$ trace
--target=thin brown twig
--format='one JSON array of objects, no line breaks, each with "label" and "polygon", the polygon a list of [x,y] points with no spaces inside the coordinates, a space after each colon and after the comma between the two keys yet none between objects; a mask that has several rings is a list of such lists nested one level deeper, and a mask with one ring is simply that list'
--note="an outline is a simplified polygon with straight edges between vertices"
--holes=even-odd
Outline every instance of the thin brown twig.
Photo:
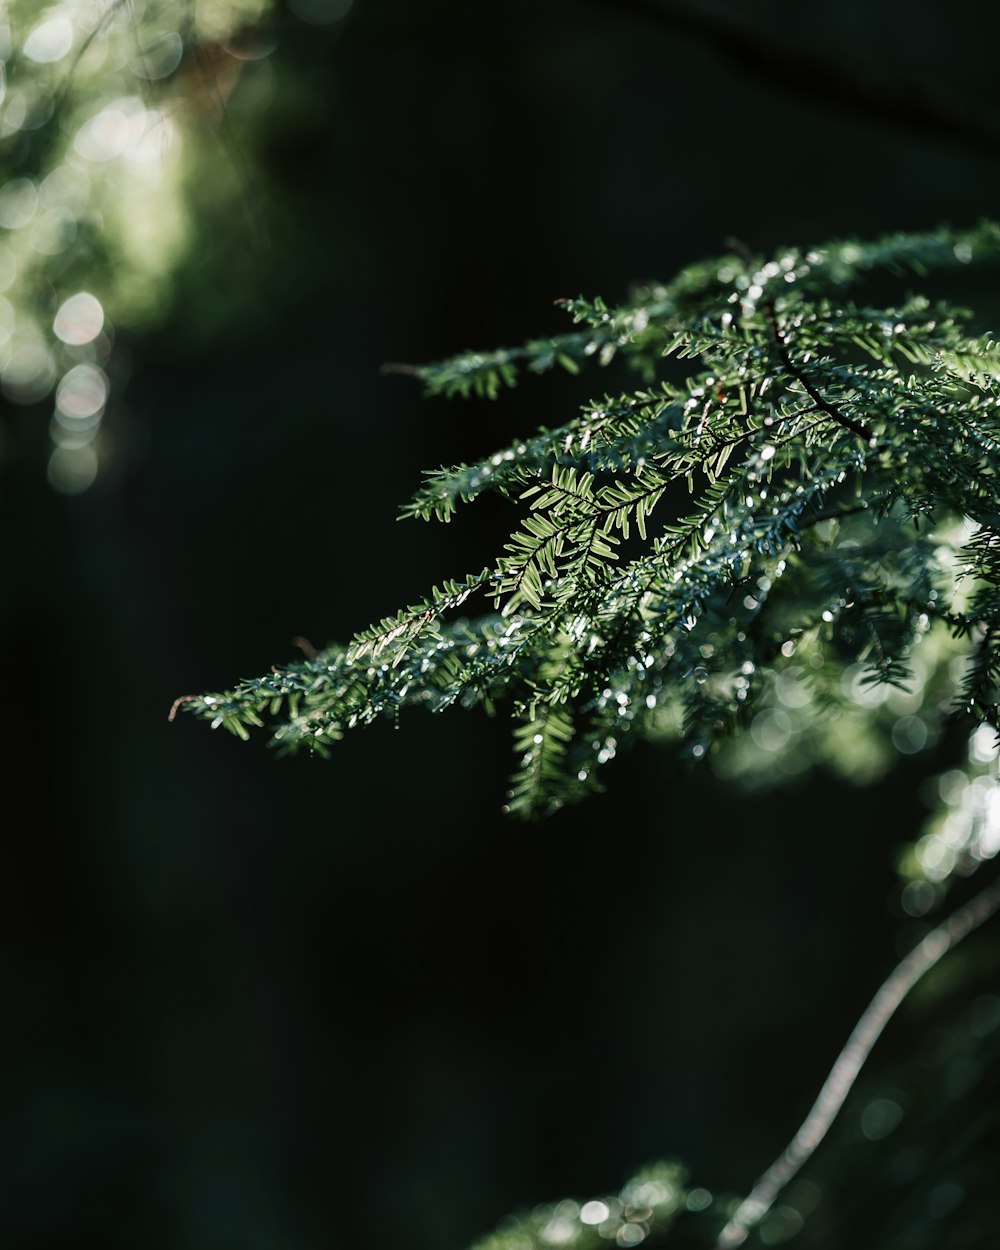
[{"label": "thin brown twig", "polygon": [[192,695],[182,695],[175,699],[168,714],[168,721],[173,722],[181,705],[186,702],[195,700],[200,696]]}]

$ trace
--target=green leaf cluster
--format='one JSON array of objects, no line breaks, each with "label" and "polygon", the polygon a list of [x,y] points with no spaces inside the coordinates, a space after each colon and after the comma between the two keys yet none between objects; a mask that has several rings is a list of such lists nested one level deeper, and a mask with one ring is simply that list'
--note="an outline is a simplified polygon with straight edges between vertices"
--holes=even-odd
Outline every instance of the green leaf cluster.
[{"label": "green leaf cluster", "polygon": [[[914,679],[913,649],[935,630],[956,639],[967,659],[946,714],[996,726],[1000,661],[1000,514],[997,505],[1000,363],[996,341],[972,328],[970,315],[908,290],[915,277],[989,263],[1000,255],[1000,227],[988,222],[966,232],[945,230],[756,256],[738,252],[687,268],[668,285],[647,287],[616,309],[599,300],[563,301],[577,328],[563,335],[489,353],[471,353],[417,369],[430,395],[493,396],[528,372],[624,359],[639,371],[639,385],[587,403],[577,415],[479,461],[431,471],[402,515],[444,522],[484,492],[499,494],[512,508],[510,537],[477,574],[436,588],[424,599],[316,656],[184,703],[186,709],[239,735],[266,724],[280,747],[325,752],[346,730],[408,707],[510,707],[518,762],[506,807],[520,816],[544,815],[598,787],[603,766],[634,738],[673,736],[692,758],[703,758],[753,719],[784,672],[809,656],[808,684],[830,707],[851,697],[839,677],[860,665],[864,681],[905,690]],[[863,284],[900,287],[899,300],[887,305],[852,298]]]}]

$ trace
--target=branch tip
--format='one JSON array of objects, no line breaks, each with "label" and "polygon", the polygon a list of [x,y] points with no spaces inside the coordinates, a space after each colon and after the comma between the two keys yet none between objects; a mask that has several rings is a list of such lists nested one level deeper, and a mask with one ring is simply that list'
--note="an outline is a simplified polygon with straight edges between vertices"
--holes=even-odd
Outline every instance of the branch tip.
[{"label": "branch tip", "polygon": [[295,636],[291,638],[291,644],[299,649],[303,652],[307,659],[315,659],[318,654],[318,650],[311,642],[311,641],[303,636]]},{"label": "branch tip", "polygon": [[183,695],[175,699],[170,709],[168,716],[168,722],[172,723],[175,719],[181,704],[190,701],[196,700],[199,696],[193,695]]}]

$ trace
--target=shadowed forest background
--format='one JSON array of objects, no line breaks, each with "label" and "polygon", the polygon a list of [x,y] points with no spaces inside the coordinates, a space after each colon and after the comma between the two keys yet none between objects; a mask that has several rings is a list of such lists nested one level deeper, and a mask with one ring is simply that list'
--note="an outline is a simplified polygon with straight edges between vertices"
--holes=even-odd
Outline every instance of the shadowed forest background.
[{"label": "shadowed forest background", "polygon": [[[270,13],[267,90],[242,101],[240,82],[217,91],[211,64],[191,68],[184,107],[200,141],[186,173],[191,225],[155,315],[117,335],[103,466],[89,490],[67,496],[46,482],[50,401],[4,406],[0,497],[8,779],[2,944],[4,1046],[0,1243],[24,1250],[330,1250],[462,1250],[509,1212],[562,1196],[609,1192],[646,1161],[676,1156],[705,1188],[742,1193],[794,1131],[853,1022],[908,939],[894,863],[925,817],[927,759],[906,757],[870,787],[820,772],[753,794],[642,746],[613,765],[606,795],[536,826],[499,815],[512,757],[507,724],[477,714],[407,715],[348,737],[329,762],[287,759],[166,714],[178,694],[221,688],[295,654],[292,637],[341,641],[446,576],[464,574],[504,533],[502,507],[484,502],[447,529],[394,520],[425,469],[474,457],[566,414],[606,385],[601,375],[529,379],[494,403],[423,400],[413,379],[379,372],[386,361],[420,362],[564,328],[558,297],[601,294],[610,300],[739,240],[759,250],[995,217],[1000,189],[1000,117],[994,84],[998,13],[977,3],[744,3],[736,10],[591,0],[354,0],[336,21],[305,0]],[[947,990],[903,1008],[809,1176],[818,1213],[794,1243],[806,1247],[974,1247],[987,1245],[998,1211],[997,1034],[983,1027],[973,1056],[953,1041],[959,1024],[996,1001],[997,943],[987,931],[956,956]],[[862,1131],[865,1100],[886,1099],[907,1112],[895,1133]],[[1000,312],[983,280],[954,295]]]}]

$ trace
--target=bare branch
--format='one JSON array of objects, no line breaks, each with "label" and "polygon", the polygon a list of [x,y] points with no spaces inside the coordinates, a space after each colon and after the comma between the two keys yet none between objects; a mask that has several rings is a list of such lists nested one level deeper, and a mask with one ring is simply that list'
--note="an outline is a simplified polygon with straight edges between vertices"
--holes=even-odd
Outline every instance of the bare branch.
[{"label": "bare branch", "polygon": [[839,114],[846,110],[892,127],[955,144],[995,160],[1000,150],[1000,121],[960,107],[920,82],[906,79],[888,87],[865,78],[858,65],[841,65],[805,49],[775,40],[773,31],[761,32],[741,19],[736,12],[716,4],[684,4],[669,0],[611,0],[615,12],[630,11],[697,40],[730,59],[743,70],[774,85],[836,109]]},{"label": "bare branch", "polygon": [[916,948],[899,963],[877,991],[838,1056],[811,1110],[785,1150],[764,1172],[722,1230],[716,1242],[716,1250],[730,1250],[743,1244],[749,1233],[766,1215],[783,1189],[804,1166],[824,1138],[845,1101],[878,1038],[911,989],[951,949],[1000,910],[1000,881],[994,881],[923,938]]}]

